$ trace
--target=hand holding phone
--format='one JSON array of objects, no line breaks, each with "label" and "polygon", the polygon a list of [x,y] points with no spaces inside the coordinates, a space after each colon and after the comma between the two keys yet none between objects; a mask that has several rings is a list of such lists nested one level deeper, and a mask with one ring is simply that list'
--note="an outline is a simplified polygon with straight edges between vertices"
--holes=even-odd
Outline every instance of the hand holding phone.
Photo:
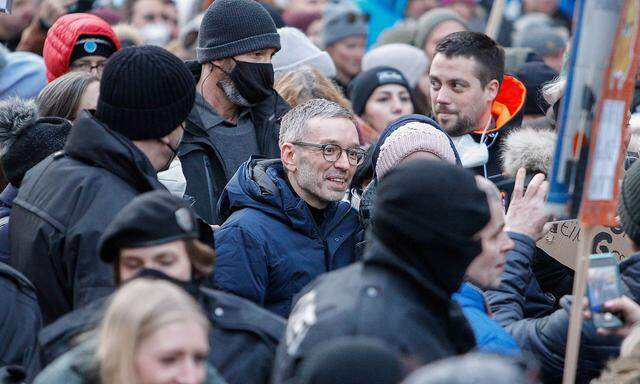
[{"label": "hand holding phone", "polygon": [[621,319],[614,314],[612,310],[605,307],[605,303],[618,298],[622,297],[622,291],[618,263],[615,257],[611,254],[591,255],[587,281],[589,303],[592,315],[592,321],[597,328],[610,329],[614,329],[623,327],[623,323]]}]

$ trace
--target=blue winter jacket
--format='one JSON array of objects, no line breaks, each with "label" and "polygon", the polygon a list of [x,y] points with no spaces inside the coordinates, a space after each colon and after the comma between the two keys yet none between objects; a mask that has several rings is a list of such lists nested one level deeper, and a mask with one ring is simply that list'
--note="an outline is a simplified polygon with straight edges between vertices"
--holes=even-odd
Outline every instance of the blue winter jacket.
[{"label": "blue winter jacket", "polygon": [[325,218],[318,228],[306,203],[292,191],[284,177],[284,171],[280,160],[262,160],[254,157],[242,165],[224,189],[218,207],[218,215],[225,223],[215,232],[216,264],[214,275],[214,285],[218,288],[248,299],[285,318],[289,315],[292,297],[320,274],[348,265],[356,261],[355,245],[362,239],[362,232],[357,215],[348,202],[342,201],[330,203],[325,212]]},{"label": "blue winter jacket", "polygon": [[476,339],[477,347],[482,351],[512,356],[520,354],[520,348],[514,339],[503,327],[490,317],[487,311],[488,307],[483,293],[481,289],[468,282],[464,282],[459,291],[453,295],[453,299],[461,306],[467,320],[470,324]]},{"label": "blue winter jacket", "polygon": [[403,20],[408,1],[409,0],[356,0],[356,3],[363,12],[368,15],[370,19],[368,24],[369,30],[367,45],[367,47],[371,47],[376,41],[380,33],[386,29],[394,26],[399,21]]},{"label": "blue winter jacket", "polygon": [[[544,295],[531,268],[536,243],[529,236],[513,233],[508,234],[514,242],[514,249],[508,253],[500,287],[486,291],[485,295],[493,313],[493,318],[511,334],[523,350],[535,356],[541,365],[543,379],[545,383],[561,382],[563,372],[565,351],[567,341],[571,298],[566,296],[560,301],[561,308],[548,315],[540,317],[531,317],[526,314],[527,298],[537,291],[539,295]],[[614,337],[606,337],[598,336],[592,322],[586,320],[583,324],[576,383],[587,383],[599,376],[607,361],[617,357],[619,353],[620,338]]]}]

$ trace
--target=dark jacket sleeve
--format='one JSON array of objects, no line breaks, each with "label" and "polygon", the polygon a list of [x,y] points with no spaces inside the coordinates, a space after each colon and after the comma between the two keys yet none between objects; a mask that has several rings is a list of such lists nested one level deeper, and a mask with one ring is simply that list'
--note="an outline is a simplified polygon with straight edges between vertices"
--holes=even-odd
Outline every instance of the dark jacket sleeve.
[{"label": "dark jacket sleeve", "polygon": [[263,307],[268,281],[268,260],[263,248],[262,242],[255,238],[247,230],[234,225],[227,227],[223,226],[215,233],[216,265],[214,276],[214,286],[220,290],[227,291],[254,302]]},{"label": "dark jacket sleeve", "polygon": [[[564,358],[567,339],[571,305],[571,297],[566,297],[561,300],[561,308],[546,316],[538,318],[525,318],[526,293],[536,289],[542,293],[531,269],[531,262],[534,256],[535,244],[531,238],[510,232],[510,236],[514,241],[516,247],[508,254],[505,271],[502,276],[503,280],[498,288],[489,290],[486,295],[490,306],[494,314],[494,319],[509,331],[523,350],[533,354],[541,365],[545,381],[554,382],[561,379],[564,363]],[[591,322],[584,322],[581,339],[578,382],[587,382],[598,375],[607,360],[617,355],[619,340],[611,337],[606,338],[598,336]]]},{"label": "dark jacket sleeve", "polygon": [[493,313],[493,318],[504,327],[514,322],[524,318],[526,299],[526,293],[534,277],[531,268],[531,264],[535,249],[535,242],[527,236],[515,233],[509,233],[509,235],[514,242],[514,248],[508,253],[504,273],[503,271],[501,283],[498,288],[486,290],[486,294],[487,300]]}]

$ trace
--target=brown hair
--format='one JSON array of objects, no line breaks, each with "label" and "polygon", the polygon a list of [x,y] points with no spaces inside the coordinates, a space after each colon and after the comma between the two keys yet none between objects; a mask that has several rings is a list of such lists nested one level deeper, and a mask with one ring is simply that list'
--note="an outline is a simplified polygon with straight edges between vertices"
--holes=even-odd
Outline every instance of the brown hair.
[{"label": "brown hair", "polygon": [[198,276],[207,276],[213,272],[215,261],[215,253],[214,249],[197,239],[185,239],[184,242],[186,251],[190,259],[193,271],[194,274]]},{"label": "brown hair", "polygon": [[39,115],[43,117],[59,117],[74,121],[76,117],[82,96],[90,84],[94,82],[99,82],[99,78],[90,73],[84,72],[69,72],[48,84],[39,94],[36,100]]},{"label": "brown hair", "polygon": [[273,88],[294,108],[296,106],[312,99],[324,99],[335,102],[352,113],[352,108],[350,103],[344,96],[339,88],[328,78],[315,68],[308,66],[298,67],[295,71],[287,72],[278,77]]}]

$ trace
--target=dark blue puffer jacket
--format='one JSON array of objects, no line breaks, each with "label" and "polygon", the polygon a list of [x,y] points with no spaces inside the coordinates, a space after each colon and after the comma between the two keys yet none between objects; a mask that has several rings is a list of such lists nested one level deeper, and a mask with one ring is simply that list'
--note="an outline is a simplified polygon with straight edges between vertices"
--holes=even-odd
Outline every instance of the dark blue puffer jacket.
[{"label": "dark blue puffer jacket", "polygon": [[252,158],[241,166],[222,193],[218,208],[218,216],[226,222],[215,232],[216,262],[213,282],[217,288],[248,299],[283,317],[288,317],[293,296],[320,274],[348,265],[356,261],[355,245],[363,238],[356,211],[345,201],[330,203],[326,209],[323,224],[318,228],[306,203],[292,191],[284,177],[284,171],[280,160],[267,160]]},{"label": "dark blue puffer jacket", "polygon": [[[534,318],[527,315],[527,301],[537,291],[539,295],[544,295],[531,269],[535,246],[534,240],[521,234],[509,233],[515,245],[513,250],[508,253],[506,265],[500,286],[485,292],[489,304],[493,313],[493,318],[510,332],[523,350],[534,355],[541,365],[544,383],[560,383],[562,379],[565,351],[567,342],[571,303],[571,297],[566,296],[560,301],[561,308],[546,316]],[[577,373],[576,383],[588,383],[591,379],[598,377],[608,360],[615,358],[619,355],[620,338],[612,337],[602,337],[597,335],[595,327],[590,321],[585,321],[583,325]]]}]

